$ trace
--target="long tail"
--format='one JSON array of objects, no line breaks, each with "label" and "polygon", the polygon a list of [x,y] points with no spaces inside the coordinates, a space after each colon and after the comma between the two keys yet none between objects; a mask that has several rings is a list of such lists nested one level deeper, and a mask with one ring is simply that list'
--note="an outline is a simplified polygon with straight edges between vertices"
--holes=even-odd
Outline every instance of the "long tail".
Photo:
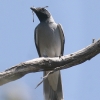
[{"label": "long tail", "polygon": [[[45,100],[64,100],[63,97],[62,84],[61,80],[61,76],[60,71],[58,71],[54,73],[49,76],[48,77],[44,82],[43,84],[44,88],[44,92]],[[44,74],[45,75],[49,72],[45,71]]]}]

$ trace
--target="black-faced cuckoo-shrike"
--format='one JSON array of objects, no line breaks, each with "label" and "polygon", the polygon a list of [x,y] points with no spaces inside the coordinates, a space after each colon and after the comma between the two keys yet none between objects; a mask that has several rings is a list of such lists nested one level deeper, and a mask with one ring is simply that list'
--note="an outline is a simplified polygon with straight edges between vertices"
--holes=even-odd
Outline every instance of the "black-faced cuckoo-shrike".
[{"label": "black-faced cuckoo-shrike", "polygon": [[[34,38],[35,36],[35,43],[36,47],[39,57],[56,57],[61,56],[63,55],[64,47],[64,42],[65,42],[63,30],[61,25],[56,23],[53,18],[49,11],[44,7],[40,7],[36,8],[35,7],[31,7],[31,9],[37,16],[40,22],[35,29]],[[57,71],[52,74],[48,76],[48,77],[43,83],[44,94],[45,100],[64,100],[63,95],[62,84],[60,71]],[[50,71],[44,71],[44,75],[45,75]]]}]

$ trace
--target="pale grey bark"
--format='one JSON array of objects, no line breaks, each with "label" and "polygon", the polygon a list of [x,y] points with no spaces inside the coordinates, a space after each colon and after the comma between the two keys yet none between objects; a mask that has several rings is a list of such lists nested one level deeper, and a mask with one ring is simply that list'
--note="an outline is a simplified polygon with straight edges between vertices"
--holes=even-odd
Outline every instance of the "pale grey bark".
[{"label": "pale grey bark", "polygon": [[29,73],[42,71],[46,70],[45,71],[54,69],[55,67],[55,70],[53,71],[64,69],[69,68],[76,65],[80,64],[88,60],[89,60],[95,56],[100,53],[100,39],[97,41],[96,41],[90,45],[78,51],[71,54],[60,57],[48,58],[50,57],[46,58],[43,57],[39,58],[33,59],[19,64],[12,67],[8,69],[3,72],[0,73],[0,85],[6,84],[7,83],[18,79]]}]

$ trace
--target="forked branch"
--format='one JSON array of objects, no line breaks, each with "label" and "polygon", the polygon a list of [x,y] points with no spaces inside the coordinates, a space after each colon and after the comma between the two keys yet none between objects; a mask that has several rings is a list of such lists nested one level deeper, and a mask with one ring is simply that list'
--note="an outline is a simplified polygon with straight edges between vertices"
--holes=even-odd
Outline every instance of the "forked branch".
[{"label": "forked branch", "polygon": [[89,60],[95,56],[100,53],[100,39],[97,41],[96,41],[90,45],[78,51],[71,54],[70,54],[60,57],[48,58],[50,57],[46,58],[43,57],[39,58],[33,59],[19,64],[12,67],[8,69],[3,72],[0,73],[0,85],[6,84],[7,83],[18,79],[29,73],[42,71],[55,70],[50,73],[53,73],[55,71],[69,68],[76,65],[80,64],[88,60]]}]

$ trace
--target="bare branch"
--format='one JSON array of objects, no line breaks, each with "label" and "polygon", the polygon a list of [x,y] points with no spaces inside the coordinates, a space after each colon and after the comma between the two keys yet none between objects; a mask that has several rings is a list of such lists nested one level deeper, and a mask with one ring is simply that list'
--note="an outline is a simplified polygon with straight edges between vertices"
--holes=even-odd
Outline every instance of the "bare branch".
[{"label": "bare branch", "polygon": [[0,73],[0,85],[6,84],[7,83],[18,79],[29,73],[43,71],[54,70],[50,72],[50,74],[54,72],[55,71],[63,69],[69,68],[76,65],[80,64],[88,60],[89,60],[95,56],[100,53],[100,39],[97,41],[96,41],[90,45],[85,48],[83,48],[83,49],[71,54],[63,56],[59,58],[60,57],[48,58],[50,57],[44,58],[45,57],[38,58],[24,62],[12,67],[13,68],[8,69],[3,72]]}]

